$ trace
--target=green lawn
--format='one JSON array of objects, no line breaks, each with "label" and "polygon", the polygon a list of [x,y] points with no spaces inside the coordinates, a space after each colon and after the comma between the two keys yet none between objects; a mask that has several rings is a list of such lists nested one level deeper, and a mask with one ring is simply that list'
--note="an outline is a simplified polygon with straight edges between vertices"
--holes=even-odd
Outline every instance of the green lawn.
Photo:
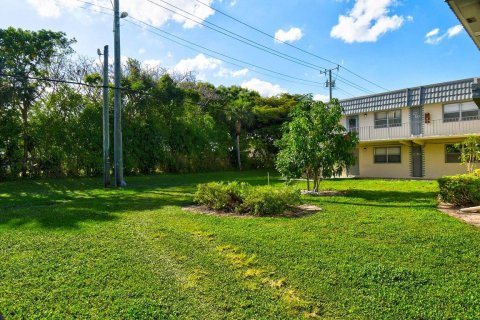
[{"label": "green lawn", "polygon": [[[100,179],[0,182],[0,312],[8,319],[89,319],[291,319],[317,316],[321,318],[414,319],[480,319],[480,230],[435,211],[436,182],[422,181],[343,180],[323,182],[324,189],[350,190],[346,197],[304,198],[306,202],[321,206],[324,210],[320,213],[302,218],[241,218],[208,216],[182,211],[180,207],[191,203],[196,183],[217,180],[239,180],[257,184],[266,184],[266,174],[258,172],[139,177],[128,179],[129,187],[124,190],[102,190]],[[273,183],[280,183],[276,176]]]}]

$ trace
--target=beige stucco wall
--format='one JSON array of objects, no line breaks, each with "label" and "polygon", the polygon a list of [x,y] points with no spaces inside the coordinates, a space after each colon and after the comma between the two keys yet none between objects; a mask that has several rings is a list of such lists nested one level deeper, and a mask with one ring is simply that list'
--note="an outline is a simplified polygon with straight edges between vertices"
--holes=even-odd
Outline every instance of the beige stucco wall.
[{"label": "beige stucco wall", "polygon": [[[465,173],[465,167],[458,163],[445,163],[445,144],[453,144],[461,141],[469,134],[480,134],[480,120],[452,122],[443,123],[443,103],[424,105],[424,113],[430,113],[431,123],[424,123],[424,136],[414,137],[410,136],[410,108],[402,108],[402,127],[395,127],[388,129],[374,129],[374,112],[362,113],[358,115],[360,131],[359,162],[360,177],[373,178],[410,178],[411,147],[408,145],[418,143],[424,145],[424,179],[435,179],[445,175],[451,175]],[[374,146],[402,146],[401,153],[402,162],[398,164],[374,164]],[[342,125],[347,126],[346,117],[342,117]],[[369,130],[363,130],[366,126]]]},{"label": "beige stucco wall", "polygon": [[431,143],[425,145],[424,149],[425,155],[425,179],[435,179],[445,175],[452,175],[465,173],[467,168],[459,163],[446,163],[445,158],[445,143]]},{"label": "beige stucco wall", "polygon": [[[443,120],[443,104],[429,104],[424,106],[424,113],[430,113],[432,122],[433,121],[436,120]],[[429,124],[424,124],[427,125]]]},{"label": "beige stucco wall", "polygon": [[410,178],[410,173],[409,162],[410,151],[408,146],[394,144],[388,146],[401,146],[401,163],[390,164],[380,163],[374,163],[374,146],[360,147],[359,150],[360,177],[377,178]]},{"label": "beige stucco wall", "polygon": [[[374,146],[359,147],[359,157],[360,177],[369,178],[390,178],[409,179],[413,177],[409,176],[411,172],[410,167],[411,163],[410,158],[411,154],[411,150],[409,146],[401,145],[401,164],[392,164],[374,163]],[[445,142],[446,141],[426,143],[424,146],[425,166],[424,179],[436,179],[445,175],[450,175],[461,174],[466,172],[465,166],[458,163],[446,163],[445,158],[445,144],[452,144],[458,142],[457,141]],[[382,144],[377,146],[381,147],[386,146]],[[399,146],[393,144],[389,146]]]}]

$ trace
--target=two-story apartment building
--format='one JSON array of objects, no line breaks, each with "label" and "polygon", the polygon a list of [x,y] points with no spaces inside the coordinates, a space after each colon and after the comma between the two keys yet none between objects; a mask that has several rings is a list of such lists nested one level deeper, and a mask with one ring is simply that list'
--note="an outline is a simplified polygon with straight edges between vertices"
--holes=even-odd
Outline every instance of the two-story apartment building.
[{"label": "two-story apartment building", "polygon": [[479,79],[466,79],[406,89],[339,101],[344,110],[343,125],[349,130],[358,132],[359,144],[356,151],[357,165],[349,170],[349,175],[361,177],[394,178],[417,178],[434,179],[444,175],[456,174],[465,172],[465,167],[460,164],[460,152],[454,145],[462,141],[470,134],[480,134],[480,119],[478,83]]}]

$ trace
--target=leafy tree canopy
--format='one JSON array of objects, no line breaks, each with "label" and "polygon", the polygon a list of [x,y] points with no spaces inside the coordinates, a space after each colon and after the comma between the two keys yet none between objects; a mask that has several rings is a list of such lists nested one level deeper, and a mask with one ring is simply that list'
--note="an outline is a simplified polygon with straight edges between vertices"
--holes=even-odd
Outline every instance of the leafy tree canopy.
[{"label": "leafy tree canopy", "polygon": [[298,178],[304,175],[308,180],[313,179],[314,183],[314,191],[318,191],[320,180],[341,175],[344,170],[354,164],[355,160],[353,153],[358,141],[355,133],[348,132],[340,123],[342,113],[338,100],[334,100],[328,104],[313,101],[311,96],[307,96],[291,113],[292,121],[284,125],[284,132],[282,138],[277,143],[280,149],[276,162],[277,170],[288,178]]}]

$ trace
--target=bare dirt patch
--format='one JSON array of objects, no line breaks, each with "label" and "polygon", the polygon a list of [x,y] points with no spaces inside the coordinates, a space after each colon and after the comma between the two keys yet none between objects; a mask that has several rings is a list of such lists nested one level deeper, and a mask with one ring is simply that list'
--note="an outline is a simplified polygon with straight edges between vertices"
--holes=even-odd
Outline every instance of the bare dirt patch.
[{"label": "bare dirt patch", "polygon": [[[292,206],[282,214],[278,215],[265,215],[260,217],[281,217],[298,218],[307,216],[323,211],[320,207],[314,205],[306,204],[302,204],[304,205]],[[201,214],[219,216],[228,216],[242,218],[256,218],[261,216],[250,215],[248,214],[240,214],[233,212],[229,212],[218,210],[214,210],[209,208],[205,206],[198,206],[192,205],[190,206],[182,207],[182,210]]]},{"label": "bare dirt patch", "polygon": [[442,212],[457,219],[459,219],[471,225],[473,225],[477,227],[480,227],[480,213],[465,213],[460,211],[461,208],[446,204],[441,204],[437,206],[437,209]]}]

